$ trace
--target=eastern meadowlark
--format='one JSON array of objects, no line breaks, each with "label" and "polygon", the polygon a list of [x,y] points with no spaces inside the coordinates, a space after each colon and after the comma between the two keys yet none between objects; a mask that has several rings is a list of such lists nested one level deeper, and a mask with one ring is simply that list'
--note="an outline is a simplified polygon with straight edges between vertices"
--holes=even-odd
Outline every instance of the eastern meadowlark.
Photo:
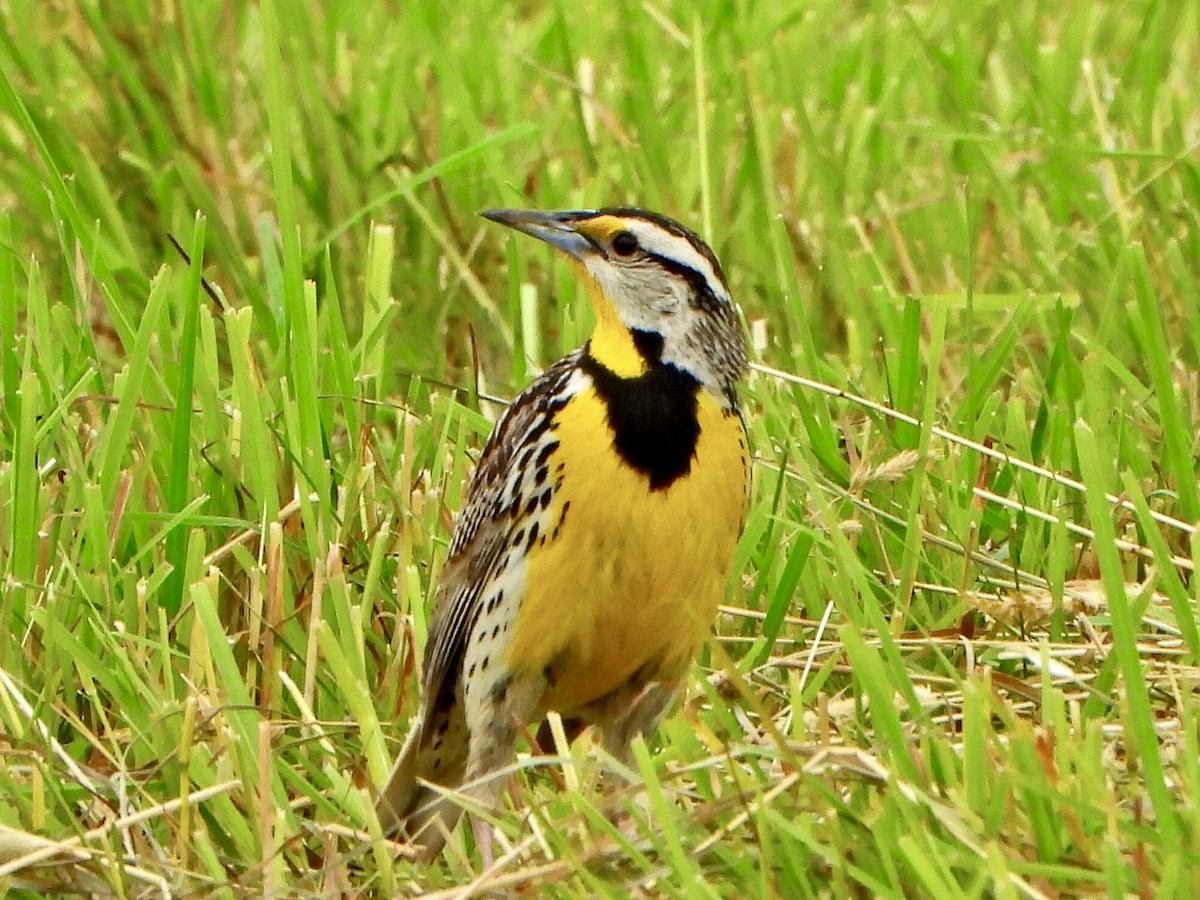
[{"label": "eastern meadowlark", "polygon": [[589,291],[596,327],[586,345],[554,364],[517,397],[494,429],[467,490],[437,593],[423,664],[420,708],[376,808],[384,829],[403,834],[431,856],[440,849],[461,808],[442,791],[475,782],[471,797],[482,804],[499,800],[501,780],[485,776],[511,761],[519,735],[554,709],[575,727],[597,725],[607,751],[626,759],[632,737],[656,728],[711,627],[725,587],[747,506],[749,467],[736,387],[748,368],[743,335],[720,265],[710,248],[692,231],[662,216],[630,207],[591,211],[488,210],[481,215],[539,239],[566,253]]}]

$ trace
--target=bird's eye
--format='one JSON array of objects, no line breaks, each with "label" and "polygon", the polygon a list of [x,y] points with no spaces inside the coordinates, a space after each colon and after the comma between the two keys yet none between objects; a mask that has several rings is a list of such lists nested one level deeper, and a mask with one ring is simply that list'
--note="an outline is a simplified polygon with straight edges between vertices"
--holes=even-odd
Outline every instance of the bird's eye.
[{"label": "bird's eye", "polygon": [[631,233],[627,231],[622,231],[615,235],[612,240],[612,249],[618,255],[624,257],[628,257],[635,253],[638,249],[638,242],[636,237]]}]

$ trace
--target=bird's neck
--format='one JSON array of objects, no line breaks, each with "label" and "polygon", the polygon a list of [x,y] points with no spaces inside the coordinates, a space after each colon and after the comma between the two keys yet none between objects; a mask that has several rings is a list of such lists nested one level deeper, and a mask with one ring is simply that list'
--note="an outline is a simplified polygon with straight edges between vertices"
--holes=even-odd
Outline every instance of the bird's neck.
[{"label": "bird's neck", "polygon": [[588,287],[596,320],[596,325],[588,345],[588,353],[592,358],[614,374],[623,378],[636,378],[645,373],[650,365],[643,348],[640,348],[633,332],[623,324],[616,309],[589,277]]}]

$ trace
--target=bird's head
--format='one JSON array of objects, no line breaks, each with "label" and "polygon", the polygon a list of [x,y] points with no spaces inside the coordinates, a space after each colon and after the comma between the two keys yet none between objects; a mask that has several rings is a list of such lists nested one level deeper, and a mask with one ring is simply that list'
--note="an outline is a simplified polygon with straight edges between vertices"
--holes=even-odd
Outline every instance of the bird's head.
[{"label": "bird's head", "polygon": [[721,267],[711,249],[693,232],[667,217],[633,208],[610,208],[593,211],[488,210],[482,216],[537,238],[564,252],[581,272],[590,291],[597,322],[588,350],[597,360],[622,377],[636,377],[654,364],[668,364],[690,374],[725,405],[735,403],[735,386],[748,368],[744,338]]}]

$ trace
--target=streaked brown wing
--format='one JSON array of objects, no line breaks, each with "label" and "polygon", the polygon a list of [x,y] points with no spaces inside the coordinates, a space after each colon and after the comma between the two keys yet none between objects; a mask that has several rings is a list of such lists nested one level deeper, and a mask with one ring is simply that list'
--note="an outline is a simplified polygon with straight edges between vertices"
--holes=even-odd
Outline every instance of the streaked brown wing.
[{"label": "streaked brown wing", "polygon": [[482,608],[481,598],[502,565],[514,531],[520,524],[520,514],[528,499],[523,492],[528,480],[522,477],[532,455],[552,426],[553,416],[565,401],[564,393],[580,358],[577,351],[553,365],[526,388],[510,405],[492,433],[467,490],[464,505],[457,520],[447,563],[437,592],[424,659],[422,691],[424,715],[428,717],[445,690],[455,687],[467,643]]}]

